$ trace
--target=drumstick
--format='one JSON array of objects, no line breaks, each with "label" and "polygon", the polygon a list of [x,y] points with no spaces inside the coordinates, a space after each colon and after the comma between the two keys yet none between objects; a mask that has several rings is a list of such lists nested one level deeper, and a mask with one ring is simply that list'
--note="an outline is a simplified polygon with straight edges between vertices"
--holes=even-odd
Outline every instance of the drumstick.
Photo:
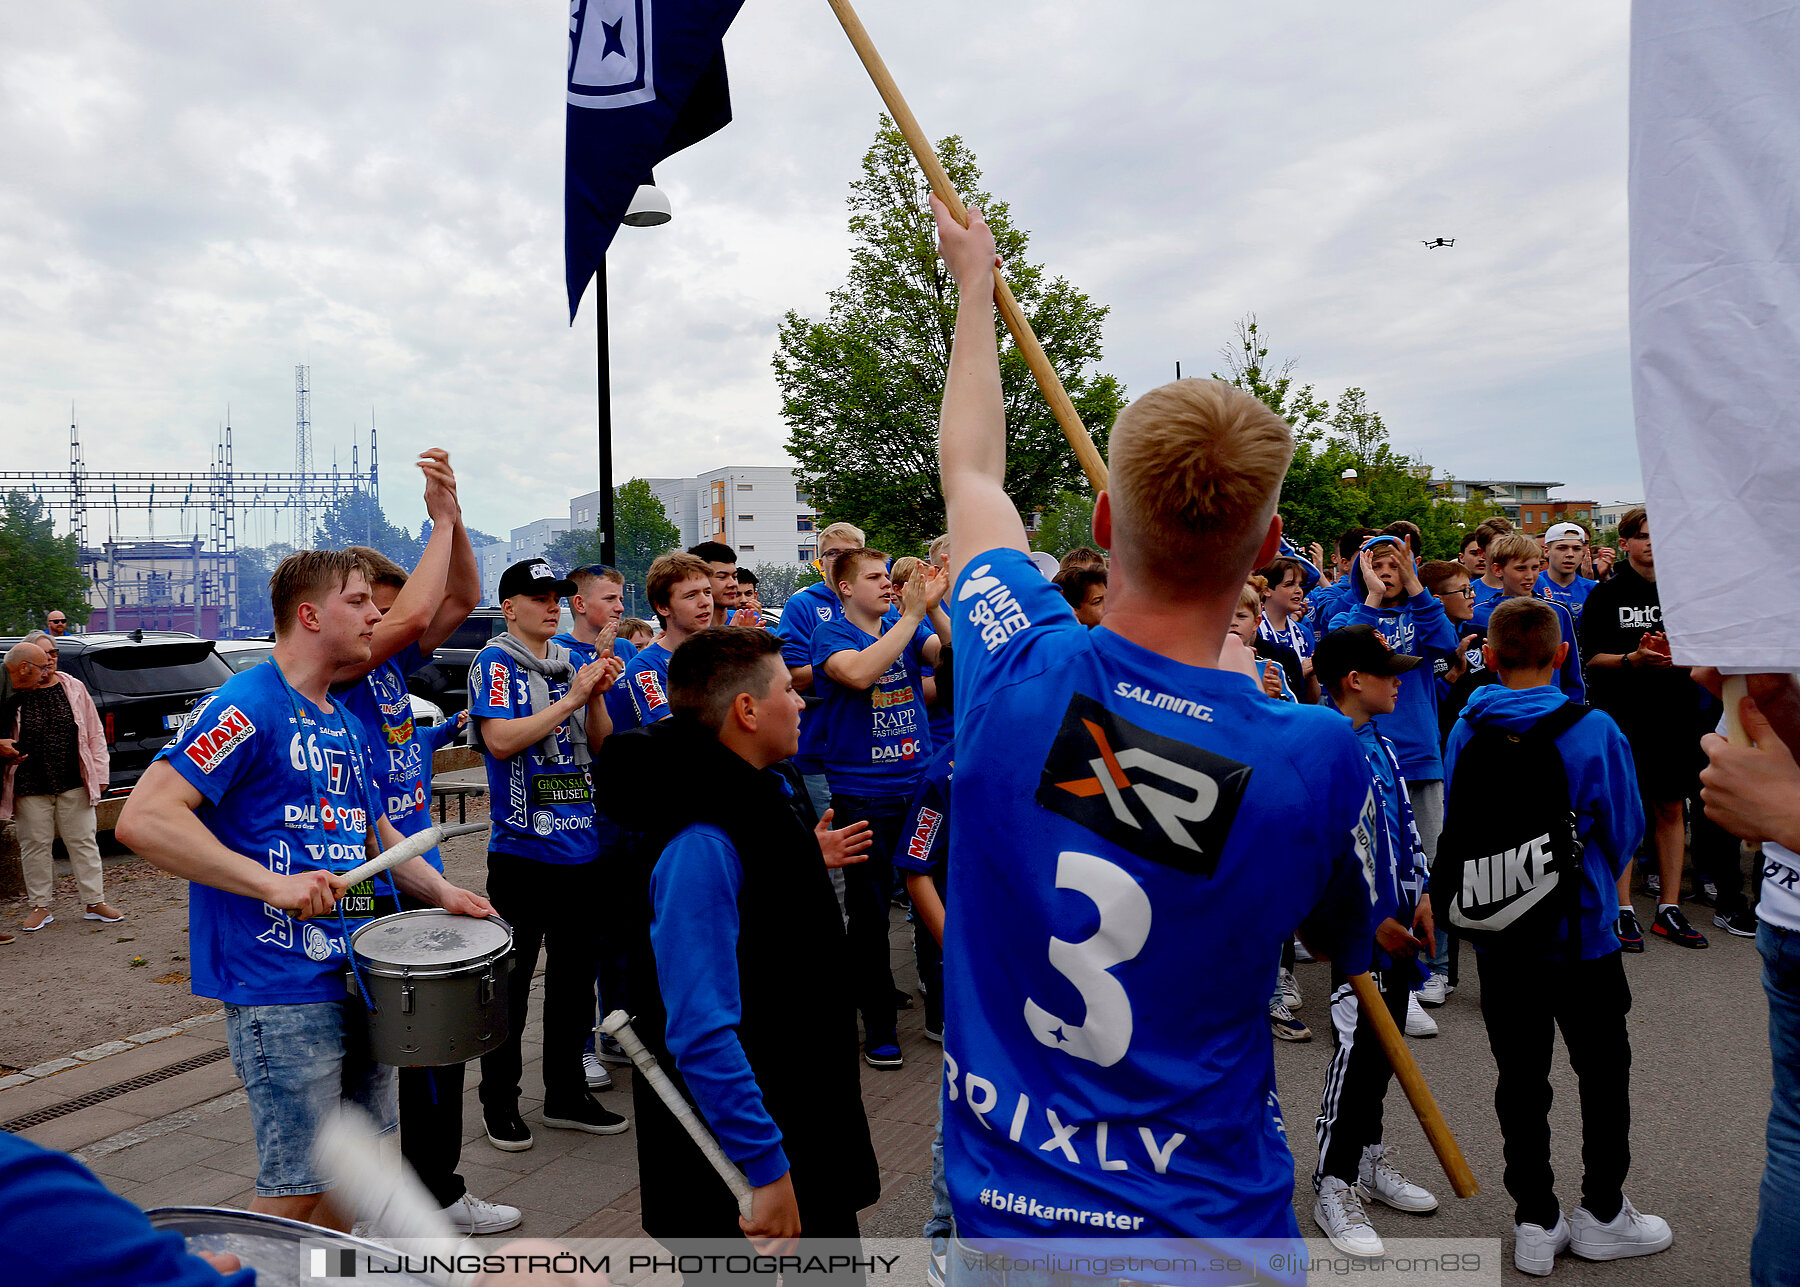
[{"label": "drumstick", "polygon": [[736,1198],[740,1215],[748,1220],[752,1211],[752,1189],[743,1173],[726,1157],[719,1145],[632,1030],[628,1015],[621,1009],[609,1013],[600,1024],[601,1031],[617,1040],[664,1104],[677,1119]]},{"label": "drumstick", "polygon": [[1386,1005],[1372,978],[1366,972],[1348,977],[1362,1011],[1371,1021],[1392,1068],[1406,1095],[1457,1196],[1465,1199],[1479,1193],[1479,1187]]},{"label": "drumstick", "polygon": [[468,823],[441,827],[430,827],[415,835],[405,838],[398,844],[345,873],[332,877],[346,888],[419,856],[448,838],[488,830],[490,823]]},{"label": "drumstick", "polygon": [[[443,1254],[464,1240],[409,1167],[403,1164],[396,1167],[382,1152],[372,1120],[359,1108],[341,1103],[323,1117],[313,1144],[314,1165],[335,1185],[331,1200],[346,1214],[370,1222],[383,1240],[430,1240],[432,1254]],[[447,1280],[456,1287],[467,1287],[474,1275],[453,1274]]]},{"label": "drumstick", "polygon": [[1741,703],[1748,695],[1747,676],[1740,674],[1728,674],[1721,677],[1721,694],[1724,705],[1724,716],[1727,739],[1733,747],[1750,748],[1753,744],[1743,725],[1741,713]]}]

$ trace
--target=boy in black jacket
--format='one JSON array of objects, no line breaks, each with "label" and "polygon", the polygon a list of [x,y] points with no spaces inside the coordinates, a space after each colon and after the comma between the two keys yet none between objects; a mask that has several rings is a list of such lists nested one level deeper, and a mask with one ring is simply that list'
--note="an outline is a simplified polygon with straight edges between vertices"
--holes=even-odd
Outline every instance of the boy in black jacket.
[{"label": "boy in black jacket", "polygon": [[640,1096],[637,1119],[644,1228],[659,1240],[747,1236],[762,1252],[786,1253],[798,1237],[857,1238],[857,1211],[878,1197],[879,1178],[860,1095],[854,1003],[848,991],[844,931],[826,868],[861,861],[872,839],[864,822],[833,832],[829,815],[814,829],[801,820],[791,781],[771,769],[796,751],[802,702],[782,661],[780,639],[761,629],[714,626],[688,639],[670,661],[669,686],[673,718],[604,743],[595,772],[620,788],[610,794],[615,821],[648,837],[624,894],[643,910],[632,934],[628,968],[635,1029],[755,1189],[753,1213],[742,1220],[728,1190],[657,1098]]}]

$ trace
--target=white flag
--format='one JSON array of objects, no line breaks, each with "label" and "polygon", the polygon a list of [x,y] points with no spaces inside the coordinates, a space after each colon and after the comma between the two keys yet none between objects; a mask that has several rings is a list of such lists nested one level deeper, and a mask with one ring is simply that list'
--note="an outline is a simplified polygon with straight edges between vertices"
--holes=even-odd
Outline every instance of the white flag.
[{"label": "white flag", "polygon": [[1630,305],[1634,409],[1661,605],[1676,662],[1772,671],[1800,671],[1800,5],[1787,0],[1635,0],[1632,27],[1630,126]]}]

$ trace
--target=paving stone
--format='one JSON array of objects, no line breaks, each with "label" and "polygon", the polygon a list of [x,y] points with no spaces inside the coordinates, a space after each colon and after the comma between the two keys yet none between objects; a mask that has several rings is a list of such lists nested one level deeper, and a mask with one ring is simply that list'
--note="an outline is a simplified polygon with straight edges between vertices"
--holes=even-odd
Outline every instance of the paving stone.
[{"label": "paving stone", "polygon": [[23,1070],[25,1076],[35,1079],[47,1077],[62,1071],[79,1066],[82,1061],[71,1057],[60,1057]]},{"label": "paving stone", "polygon": [[183,1129],[192,1133],[204,1135],[210,1138],[238,1143],[254,1140],[254,1125],[247,1105],[219,1113],[203,1113],[192,1123]]},{"label": "paving stone", "polygon": [[27,1084],[35,1079],[23,1073],[13,1073],[0,1078],[0,1091],[13,1087]]},{"label": "paving stone", "polygon": [[514,1183],[489,1196],[489,1200],[502,1202],[529,1210],[567,1214],[572,1221],[587,1217],[598,1206],[636,1187],[636,1170],[572,1156],[558,1158],[523,1176]]},{"label": "paving stone", "polygon": [[[104,1059],[84,1064],[75,1061],[66,1071],[0,1092],[0,1120],[7,1120],[163,1068],[187,1058],[219,1048],[221,1041],[186,1034],[148,1046],[132,1048]],[[229,1069],[229,1062],[221,1060],[218,1065]]]},{"label": "paving stone", "polygon": [[71,1057],[82,1062],[90,1062],[132,1049],[135,1043],[122,1040],[114,1040],[84,1050],[73,1052]]},{"label": "paving stone", "polygon": [[108,1103],[113,1106],[153,1119],[212,1100],[241,1086],[229,1060],[221,1060],[124,1094]]},{"label": "paving stone", "polygon": [[88,1108],[24,1130],[19,1134],[48,1148],[72,1152],[102,1139],[142,1125],[143,1117],[115,1110],[108,1104]]},{"label": "paving stone", "polygon": [[641,1214],[637,1209],[623,1210],[614,1207],[603,1207],[584,1220],[570,1228],[564,1236],[569,1240],[588,1239],[642,1238],[647,1237],[641,1226]]},{"label": "paving stone", "polygon": [[192,1164],[159,1182],[143,1184],[134,1195],[134,1200],[146,1208],[191,1205],[221,1205],[245,1191],[245,1177],[217,1170],[202,1164]]},{"label": "paving stone", "polygon": [[120,1039],[126,1042],[135,1045],[147,1044],[178,1035],[182,1029],[170,1026],[165,1026],[151,1029]]},{"label": "paving stone", "polygon": [[87,1164],[99,1174],[120,1178],[153,1187],[175,1175],[190,1164],[200,1162],[235,1146],[227,1142],[182,1132],[173,1132],[93,1159]]},{"label": "paving stone", "polygon": [[214,1011],[195,1016],[179,1021],[173,1025],[179,1031],[186,1032],[195,1028],[220,1021],[223,1017],[223,1011]]}]

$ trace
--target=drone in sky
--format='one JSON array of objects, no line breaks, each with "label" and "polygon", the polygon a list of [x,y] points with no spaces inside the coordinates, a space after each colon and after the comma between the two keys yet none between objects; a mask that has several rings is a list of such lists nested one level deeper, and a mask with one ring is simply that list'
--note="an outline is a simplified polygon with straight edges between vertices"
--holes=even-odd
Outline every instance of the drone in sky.
[{"label": "drone in sky", "polygon": [[1456,239],[1452,238],[1447,239],[1441,237],[1432,240],[1428,240],[1423,242],[1426,248],[1454,247]]}]

